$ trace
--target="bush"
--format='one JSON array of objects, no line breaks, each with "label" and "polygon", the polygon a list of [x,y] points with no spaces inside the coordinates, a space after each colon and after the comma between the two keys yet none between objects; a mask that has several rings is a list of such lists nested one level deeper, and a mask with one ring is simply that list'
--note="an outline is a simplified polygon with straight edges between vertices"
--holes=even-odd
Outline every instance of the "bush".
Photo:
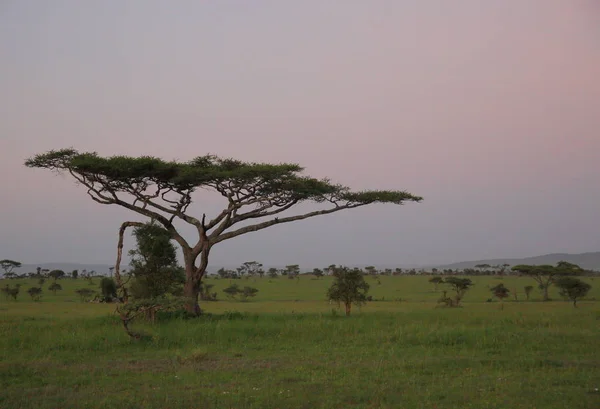
[{"label": "bush", "polygon": [[102,297],[104,302],[110,302],[117,297],[117,286],[115,282],[112,278],[107,277],[103,277],[100,282],[100,286]]},{"label": "bush", "polygon": [[62,290],[62,286],[59,284],[55,282],[51,284],[48,289],[53,292],[54,296],[56,293],[56,291],[58,291]]},{"label": "bush", "polygon": [[27,290],[28,293],[31,297],[33,301],[40,301],[42,294],[42,288],[38,287],[32,287]]},{"label": "bush", "polygon": [[78,295],[79,295],[82,302],[86,302],[90,300],[95,293],[96,292],[88,288],[82,288],[75,291]]}]

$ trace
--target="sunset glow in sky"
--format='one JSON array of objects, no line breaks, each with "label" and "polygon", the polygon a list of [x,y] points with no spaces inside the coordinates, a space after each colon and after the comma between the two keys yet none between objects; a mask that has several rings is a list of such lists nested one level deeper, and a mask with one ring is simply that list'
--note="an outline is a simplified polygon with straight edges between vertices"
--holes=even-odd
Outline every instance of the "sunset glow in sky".
[{"label": "sunset glow in sky", "polygon": [[[403,189],[424,197],[423,204],[373,206],[271,228],[223,243],[213,249],[211,265],[233,265],[253,259],[268,264],[426,264],[499,257],[523,257],[555,252],[600,251],[600,4],[591,0],[474,0],[214,1],[129,0],[29,2],[10,0],[0,2],[0,182],[2,187],[0,221],[0,257],[31,263],[60,261],[110,264],[114,261],[117,229],[123,220],[144,220],[116,207],[97,205],[72,179],[24,167],[24,159],[37,153],[70,146],[103,154],[153,155],[182,161],[207,153],[253,161],[301,163],[312,177],[327,177],[357,189]],[[216,214],[224,203],[217,196],[197,193],[194,212]]]}]

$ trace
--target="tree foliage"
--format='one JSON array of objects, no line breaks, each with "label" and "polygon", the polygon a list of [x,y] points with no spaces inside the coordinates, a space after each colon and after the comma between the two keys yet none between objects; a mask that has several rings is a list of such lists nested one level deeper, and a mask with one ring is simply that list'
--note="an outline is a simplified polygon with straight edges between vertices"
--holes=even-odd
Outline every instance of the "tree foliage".
[{"label": "tree foliage", "polygon": [[559,261],[556,266],[548,265],[517,265],[512,267],[512,270],[524,275],[532,278],[537,282],[539,287],[543,292],[543,300],[546,301],[550,300],[548,292],[550,286],[555,282],[558,277],[571,276],[582,274],[584,271],[580,266],[564,261]]},{"label": "tree foliage", "polygon": [[139,299],[150,299],[163,296],[167,294],[176,295],[181,294],[181,286],[185,279],[183,269],[177,265],[176,249],[171,240],[171,236],[168,231],[155,223],[147,223],[134,229],[133,234],[136,241],[136,247],[129,252],[131,258],[130,267],[130,273],[133,278],[130,288],[130,292],[133,297]]},{"label": "tree foliage", "polygon": [[[246,162],[209,155],[200,156],[186,162],[167,161],[149,156],[136,157],[122,156],[102,157],[94,152],[82,153],[70,148],[41,153],[25,161],[25,165],[31,168],[39,168],[71,175],[78,183],[84,186],[91,199],[101,204],[115,204],[159,223],[181,247],[184,256],[186,279],[185,292],[190,301],[188,308],[191,312],[200,313],[197,300],[200,289],[199,284],[205,273],[211,248],[220,242],[248,233],[257,231],[276,225],[376,203],[388,203],[400,205],[406,202],[420,202],[422,198],[403,191],[382,190],[364,191],[352,191],[348,187],[333,183],[327,179],[316,179],[302,174],[303,168],[297,164],[287,163],[271,164]],[[226,202],[223,210],[212,218],[191,216],[188,212],[194,193],[209,190],[220,194]],[[189,243],[175,226],[176,220],[189,224],[197,231],[197,240]],[[306,201],[318,204],[322,208],[305,213],[290,215],[283,213]]]},{"label": "tree foliage", "polygon": [[65,272],[64,271],[59,269],[57,269],[50,271],[48,274],[49,277],[54,279],[56,281],[57,279],[62,278],[65,276]]},{"label": "tree foliage", "polygon": [[62,290],[62,286],[58,283],[57,282],[53,282],[48,288],[48,290],[52,292],[55,296],[56,294],[56,292]]},{"label": "tree foliage", "polygon": [[464,297],[466,293],[473,284],[470,279],[466,278],[455,277],[451,276],[452,277],[447,277],[444,281],[445,284],[449,285],[455,294],[453,298],[446,295],[448,293],[444,290],[443,296],[439,300],[439,302],[444,304],[449,307],[458,307],[461,301]]},{"label": "tree foliage", "polygon": [[333,271],[334,281],[327,292],[327,299],[339,303],[343,303],[345,307],[345,312],[346,316],[350,316],[352,303],[359,306],[367,302],[367,296],[370,286],[365,280],[361,270],[359,269],[350,269],[346,267],[338,267]]},{"label": "tree foliage", "polygon": [[23,264],[20,262],[8,259],[2,259],[4,260],[0,260],[0,266],[4,271],[4,275],[11,274],[15,268],[20,268]]},{"label": "tree foliage", "polygon": [[576,307],[578,299],[585,297],[591,288],[590,284],[579,279],[575,277],[564,276],[557,279],[554,283],[560,290],[560,295],[564,297],[573,301],[573,306]]},{"label": "tree foliage", "polygon": [[41,299],[42,293],[42,288],[38,287],[32,287],[28,289],[27,292],[31,297],[33,301],[38,301]]},{"label": "tree foliage", "polygon": [[100,281],[100,288],[103,300],[106,302],[110,302],[117,297],[117,286],[115,282],[112,278],[107,277],[103,277]]},{"label": "tree foliage", "polygon": [[438,289],[438,285],[444,282],[444,281],[441,277],[437,276],[430,278],[429,281],[430,283],[434,284],[434,289],[437,293]]},{"label": "tree foliage", "polygon": [[[500,283],[490,289],[492,293],[496,298],[500,299],[501,303],[503,300],[509,296],[510,290],[506,287],[505,287],[503,283]],[[501,308],[503,309],[503,302]]]}]

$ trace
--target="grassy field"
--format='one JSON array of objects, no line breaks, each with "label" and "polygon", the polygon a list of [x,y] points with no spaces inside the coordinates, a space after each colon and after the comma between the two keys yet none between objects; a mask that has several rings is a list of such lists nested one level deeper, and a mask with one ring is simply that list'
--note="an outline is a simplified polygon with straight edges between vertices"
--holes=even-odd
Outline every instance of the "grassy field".
[{"label": "grassy field", "polygon": [[[98,279],[92,287],[86,280],[60,280],[63,289],[54,296],[46,290],[51,280],[46,281],[41,302],[31,302],[25,290],[36,282],[24,282],[18,302],[0,299],[0,408],[446,408],[600,409],[600,301],[600,279],[590,281],[594,288],[577,309],[565,301],[542,302],[536,289],[530,302],[524,302],[523,286],[536,284],[528,278],[471,277],[476,284],[465,297],[463,309],[434,308],[440,295],[425,277],[380,277],[380,283],[368,277],[374,299],[347,319],[340,310],[323,299],[331,278],[317,280],[302,276],[300,280],[276,279],[242,280],[241,284],[259,288],[258,296],[250,302],[217,301],[201,305],[209,314],[197,319],[174,318],[134,325],[153,335],[152,341],[130,342],[113,313],[115,306],[80,302],[73,290],[83,287],[97,288]],[[486,302],[491,296],[489,288],[500,282],[518,293],[518,302],[511,298],[500,311],[498,301]],[[222,299],[229,280],[211,280]],[[560,299],[554,288],[550,296]]]}]

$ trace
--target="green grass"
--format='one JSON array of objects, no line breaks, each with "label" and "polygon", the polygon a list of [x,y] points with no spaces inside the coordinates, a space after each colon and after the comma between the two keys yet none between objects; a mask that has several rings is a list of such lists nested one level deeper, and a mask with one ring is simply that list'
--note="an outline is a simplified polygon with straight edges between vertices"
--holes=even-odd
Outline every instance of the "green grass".
[{"label": "green grass", "polygon": [[[346,319],[335,306],[323,300],[330,278],[315,280],[302,276],[300,280],[276,279],[242,280],[241,285],[251,285],[260,289],[258,296],[248,303],[221,301],[202,304],[209,315],[198,319],[173,319],[133,325],[153,335],[152,341],[130,342],[114,315],[114,305],[81,303],[73,290],[89,285],[85,280],[60,280],[64,290],[55,295],[45,292],[41,302],[30,302],[25,290],[35,282],[24,282],[19,302],[0,300],[0,408],[9,408],[357,408],[546,408],[600,409],[600,355],[598,348],[600,331],[600,287],[592,280],[593,290],[577,309],[565,301],[541,302],[537,289],[531,302],[508,301],[501,312],[498,302],[484,302],[491,297],[489,288],[501,281],[511,289],[535,283],[525,278],[472,277],[476,284],[466,296],[463,309],[435,308],[438,295],[424,277],[381,277],[381,285],[369,277],[372,295],[379,301],[371,302]],[[229,285],[229,280],[211,280],[222,299],[221,289]],[[553,288],[551,297],[560,299]]]}]

